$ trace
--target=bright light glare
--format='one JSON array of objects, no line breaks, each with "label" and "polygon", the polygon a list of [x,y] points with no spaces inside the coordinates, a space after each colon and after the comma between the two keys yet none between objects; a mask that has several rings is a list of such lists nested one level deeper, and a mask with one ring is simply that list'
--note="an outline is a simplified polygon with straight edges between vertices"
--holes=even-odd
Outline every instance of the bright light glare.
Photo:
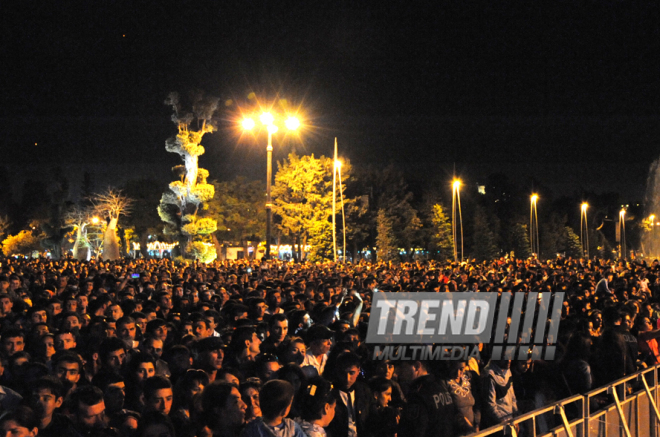
[{"label": "bright light glare", "polygon": [[274,122],[274,117],[271,113],[267,112],[265,112],[260,116],[260,120],[262,123],[263,124],[267,126],[271,126]]},{"label": "bright light glare", "polygon": [[533,194],[531,197],[531,199],[532,203],[536,203],[537,199],[538,201],[538,196],[537,194]]},{"label": "bright light glare", "polygon": [[626,213],[625,209],[621,209],[620,214],[620,216],[624,216]]},{"label": "bright light glare", "polygon": [[585,202],[586,203],[582,203],[581,208],[583,212],[587,210],[588,206],[589,205]]},{"label": "bright light glare", "polygon": [[246,130],[252,130],[255,126],[256,125],[254,120],[251,118],[245,118],[242,122],[243,129]]},{"label": "bright light glare", "polygon": [[461,181],[457,179],[456,178],[453,182],[453,188],[454,190],[458,190],[459,189],[461,185]]},{"label": "bright light glare", "polygon": [[296,130],[298,129],[300,125],[300,121],[295,117],[289,117],[285,122],[285,126],[290,130]]},{"label": "bright light glare", "polygon": [[651,223],[653,223],[655,218],[655,215],[651,214],[653,215],[650,215],[649,219]]},{"label": "bright light glare", "polygon": [[95,224],[97,224],[99,222],[99,218],[97,217],[93,217],[92,219],[92,223]]},{"label": "bright light glare", "polygon": [[276,133],[278,131],[278,127],[275,125],[271,124],[267,126],[267,128],[269,133],[272,134]]},{"label": "bright light glare", "polygon": [[335,160],[335,168],[340,169],[341,169],[342,164],[341,161],[337,160]]}]

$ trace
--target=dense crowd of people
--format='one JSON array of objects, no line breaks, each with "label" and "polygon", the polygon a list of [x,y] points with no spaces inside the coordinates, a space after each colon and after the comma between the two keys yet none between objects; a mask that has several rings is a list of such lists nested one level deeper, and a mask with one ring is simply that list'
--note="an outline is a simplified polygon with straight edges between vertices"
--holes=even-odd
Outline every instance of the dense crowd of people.
[{"label": "dense crowd of people", "polygon": [[[424,261],[396,264],[312,264],[246,260],[176,265],[169,260],[123,260],[114,262],[8,258],[0,260],[0,429],[13,437],[111,436],[126,437],[273,437],[463,436],[499,423],[573,394],[584,393],[658,362],[660,264],[654,263],[559,258],[551,261],[503,259],[491,262],[444,263]],[[565,298],[555,360],[490,360],[490,345],[480,345],[480,356],[465,361],[373,360],[373,345],[364,343],[373,294],[380,292],[422,292],[498,293],[565,292]]]}]

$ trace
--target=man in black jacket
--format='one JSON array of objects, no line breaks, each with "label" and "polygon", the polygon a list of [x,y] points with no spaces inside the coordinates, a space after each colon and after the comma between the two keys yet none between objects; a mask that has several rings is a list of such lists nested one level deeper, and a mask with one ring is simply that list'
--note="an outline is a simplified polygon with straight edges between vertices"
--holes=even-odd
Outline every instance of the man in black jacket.
[{"label": "man in black jacket", "polygon": [[334,391],[337,401],[334,418],[326,430],[330,437],[366,437],[367,433],[366,428],[367,417],[369,412],[371,393],[367,385],[361,381],[357,381],[360,371],[360,357],[354,353],[346,352],[339,355],[336,362],[335,383]]},{"label": "man in black jacket", "polygon": [[429,363],[424,361],[402,361],[399,376],[402,384],[410,383],[407,399],[407,404],[402,413],[400,435],[404,437],[454,437],[454,423],[457,412],[447,384],[442,380],[429,373]]}]

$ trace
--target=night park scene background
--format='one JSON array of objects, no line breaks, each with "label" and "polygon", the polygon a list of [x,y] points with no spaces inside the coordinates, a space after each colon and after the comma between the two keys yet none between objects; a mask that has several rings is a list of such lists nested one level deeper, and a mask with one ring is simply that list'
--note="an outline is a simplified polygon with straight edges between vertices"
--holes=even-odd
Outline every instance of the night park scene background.
[{"label": "night park scene background", "polygon": [[[71,253],[77,239],[93,248],[76,254],[81,257],[101,255],[106,226],[115,227],[117,256],[173,255],[209,260],[214,257],[259,256],[265,252],[266,224],[267,128],[257,117],[271,111],[280,127],[272,136],[272,244],[281,256],[319,261],[335,260],[332,239],[332,188],[335,138],[343,183],[336,188],[337,258],[342,260],[379,259],[387,260],[434,259],[490,259],[509,254],[524,258],[535,252],[542,257],[597,255],[603,257],[654,256],[654,216],[657,207],[655,161],[658,157],[658,43],[655,5],[619,2],[563,4],[492,4],[477,1],[460,4],[331,5],[261,2],[249,6],[238,2],[161,3],[141,6],[124,4],[10,5],[3,20],[5,72],[0,215],[6,256],[47,251],[52,257]],[[102,199],[111,191],[130,204],[115,220]],[[183,130],[199,137],[188,145],[199,151],[172,150],[189,147],[164,145]],[[452,208],[453,180],[460,180],[460,210]],[[247,116],[255,117],[256,128],[247,132],[241,125]],[[294,133],[283,125],[291,115],[301,124]],[[154,241],[168,244],[150,254],[144,246]],[[535,193],[537,217],[531,220],[531,198]],[[183,183],[181,194],[170,191],[172,182]],[[177,104],[168,96],[179,93]]]}]

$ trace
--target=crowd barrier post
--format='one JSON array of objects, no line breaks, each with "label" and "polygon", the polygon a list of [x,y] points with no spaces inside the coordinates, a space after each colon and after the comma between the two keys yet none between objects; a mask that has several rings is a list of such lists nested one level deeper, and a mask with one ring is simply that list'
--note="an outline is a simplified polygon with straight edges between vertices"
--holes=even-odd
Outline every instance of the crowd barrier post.
[{"label": "crowd barrier post", "polygon": [[[618,413],[626,435],[626,437],[632,437],[632,436],[622,409],[618,394],[615,386],[610,386],[608,389],[608,394],[612,395],[615,402],[616,408]],[[624,381],[624,400],[625,398],[625,383]]]}]

